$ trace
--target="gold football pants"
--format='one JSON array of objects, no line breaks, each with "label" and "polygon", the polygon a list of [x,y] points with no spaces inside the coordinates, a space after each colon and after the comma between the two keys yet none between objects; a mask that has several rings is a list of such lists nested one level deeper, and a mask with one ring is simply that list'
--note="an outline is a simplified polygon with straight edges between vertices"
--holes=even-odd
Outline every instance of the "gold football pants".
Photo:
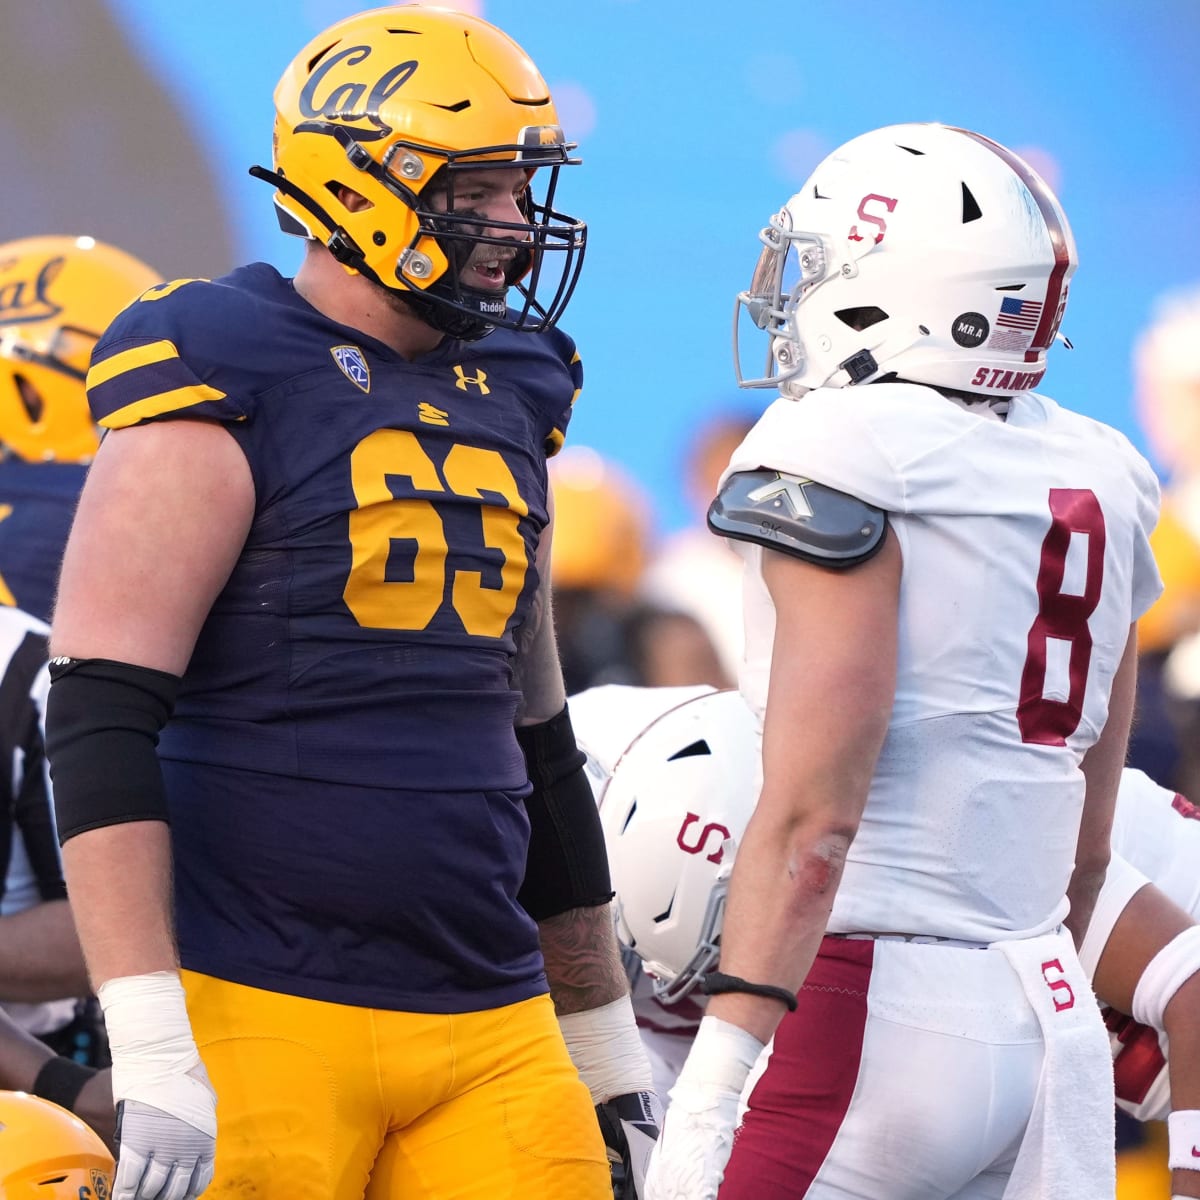
[{"label": "gold football pants", "polygon": [[606,1154],[590,1099],[566,1052],[548,995],[493,1010],[449,1015],[398,1012],[339,1005],[256,989],[186,971],[182,972],[195,1039],[218,1097],[216,1175],[205,1196],[262,1200],[555,1200],[612,1200]]}]

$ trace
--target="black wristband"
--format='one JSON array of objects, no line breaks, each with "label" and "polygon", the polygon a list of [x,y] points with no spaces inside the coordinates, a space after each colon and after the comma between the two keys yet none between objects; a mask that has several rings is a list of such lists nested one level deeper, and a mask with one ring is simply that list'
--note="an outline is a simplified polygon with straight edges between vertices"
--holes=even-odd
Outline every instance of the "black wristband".
[{"label": "black wristband", "polygon": [[97,1073],[95,1069],[76,1062],[63,1056],[55,1055],[47,1060],[39,1070],[32,1088],[33,1094],[61,1106],[72,1112],[74,1104],[86,1083]]},{"label": "black wristband", "polygon": [[752,983],[739,977],[717,972],[709,972],[700,978],[700,990],[707,995],[714,995],[726,993],[744,993],[776,1000],[784,1004],[790,1013],[797,1010],[798,1004],[796,996],[787,989],[779,986]]}]

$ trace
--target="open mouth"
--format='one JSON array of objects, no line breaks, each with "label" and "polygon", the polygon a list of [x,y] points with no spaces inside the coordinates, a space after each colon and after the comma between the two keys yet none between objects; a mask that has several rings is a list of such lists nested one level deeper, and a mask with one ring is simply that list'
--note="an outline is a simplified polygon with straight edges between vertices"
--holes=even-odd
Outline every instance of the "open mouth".
[{"label": "open mouth", "polygon": [[498,257],[490,259],[481,259],[470,263],[464,273],[464,281],[471,286],[484,290],[501,291],[507,289],[506,269],[510,260],[507,258]]}]

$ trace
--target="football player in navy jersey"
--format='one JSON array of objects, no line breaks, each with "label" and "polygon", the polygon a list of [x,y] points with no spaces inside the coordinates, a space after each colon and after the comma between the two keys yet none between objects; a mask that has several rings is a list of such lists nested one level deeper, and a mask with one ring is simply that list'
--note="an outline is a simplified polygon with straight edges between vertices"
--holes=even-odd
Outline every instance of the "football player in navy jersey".
[{"label": "football player in navy jersey", "polygon": [[631,1198],[654,1135],[648,1064],[639,1045],[609,914],[610,886],[602,836],[565,705],[546,585],[551,523],[546,460],[561,444],[581,378],[574,343],[554,326],[576,283],[585,227],[553,207],[558,172],[573,161],[544,82],[521,48],[485,21],[447,10],[404,6],[372,10],[333,26],[301,51],[276,88],[275,164],[268,172],[282,227],[308,240],[294,280],[258,263],[216,280],[180,280],[150,291],[117,318],[97,348],[87,383],[93,414],[109,430],[90,472],[66,553],[54,631],[48,738],[68,883],[110,1036],[120,1139],[114,1198],[232,1195],[423,1200],[521,1195],[600,1200],[619,1186]]},{"label": "football player in navy jersey", "polygon": [[123,251],[89,237],[43,236],[18,239],[0,246],[0,601],[48,621],[61,557],[86,468],[100,441],[88,408],[84,384],[91,352],[100,334],[123,307],[161,278],[149,266]]}]

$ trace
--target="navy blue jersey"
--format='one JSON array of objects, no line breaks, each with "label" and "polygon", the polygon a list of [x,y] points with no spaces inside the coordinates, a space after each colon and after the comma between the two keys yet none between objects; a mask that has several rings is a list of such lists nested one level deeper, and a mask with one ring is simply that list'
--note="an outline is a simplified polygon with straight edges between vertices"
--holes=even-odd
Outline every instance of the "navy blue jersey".
[{"label": "navy blue jersey", "polygon": [[31,463],[11,456],[0,461],[0,603],[24,610],[47,622],[50,618],[63,551],[86,470],[86,465],[62,463]]},{"label": "navy blue jersey", "polygon": [[[360,953],[338,969],[368,969],[372,1004],[393,978],[406,982],[404,1008],[424,986],[403,954],[404,935],[375,937],[378,909],[429,902],[444,913],[445,957],[464,953],[457,917],[479,924],[478,891],[500,877],[484,936],[497,944],[489,972],[471,968],[480,992],[508,993],[516,972],[526,983],[539,974],[532,926],[516,909],[514,895],[523,868],[524,840],[482,809],[462,826],[461,795],[504,794],[516,808],[529,783],[512,727],[518,698],[512,687],[513,629],[525,618],[538,583],[534,554],[547,518],[546,456],[561,444],[580,379],[578,357],[567,335],[496,332],[474,344],[448,340],[415,362],[313,310],[274,269],[258,263],[216,281],[188,281],[153,289],[117,318],[95,350],[88,385],[93,414],[108,429],[175,417],[222,421],[245,453],[256,490],[256,513],[242,554],[202,629],[159,753],[170,769],[172,824],[192,832],[175,838],[181,880],[190,877],[190,839],[212,801],[214,776],[231,792],[241,838],[210,857],[205,870],[253,880],[265,908],[297,903],[314,930],[359,917],[371,936],[350,934]],[[295,780],[297,830],[283,841],[316,854],[334,827],[360,848],[327,878],[307,855],[278,853],[278,824],[287,809],[265,798],[286,794]],[[397,879],[395,845],[461,843],[462,857],[450,866],[440,853]],[[295,973],[291,928],[254,949],[257,970]],[[181,951],[223,931],[180,911]],[[334,918],[315,899],[321,889],[344,887],[363,900],[357,909],[339,897]],[[205,970],[248,982],[237,962],[222,966],[205,945]],[[295,897],[294,874],[315,872],[304,898]],[[326,809],[313,801],[328,784]],[[425,797],[416,820],[412,796]]]}]

